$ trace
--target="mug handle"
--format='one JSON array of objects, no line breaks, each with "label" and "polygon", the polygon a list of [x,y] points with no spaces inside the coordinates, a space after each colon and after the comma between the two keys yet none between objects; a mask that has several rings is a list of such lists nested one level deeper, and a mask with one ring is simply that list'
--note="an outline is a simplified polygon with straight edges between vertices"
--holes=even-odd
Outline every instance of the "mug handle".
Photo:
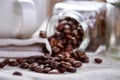
[{"label": "mug handle", "polygon": [[21,26],[22,26],[20,29],[19,33],[18,33],[20,37],[25,38],[30,37],[30,35],[31,35],[36,31],[37,27],[36,23],[37,25],[37,12],[35,4],[33,1],[34,0],[18,0],[18,1],[20,4],[20,6],[22,10],[22,20],[21,24],[22,22]]}]

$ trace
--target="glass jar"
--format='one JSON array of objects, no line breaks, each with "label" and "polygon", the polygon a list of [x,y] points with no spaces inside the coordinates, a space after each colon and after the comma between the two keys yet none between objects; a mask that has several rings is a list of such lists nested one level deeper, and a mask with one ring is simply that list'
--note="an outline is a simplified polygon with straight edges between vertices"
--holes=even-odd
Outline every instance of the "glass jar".
[{"label": "glass jar", "polygon": [[[86,51],[85,50],[89,42],[89,37],[88,33],[89,35],[88,30],[88,26],[85,21],[83,16],[79,13],[73,10],[64,10],[60,11],[53,13],[53,15],[48,22],[47,27],[46,31],[47,29],[47,37],[50,37],[54,35],[56,31],[58,32],[56,29],[58,24],[59,26],[60,22],[60,21],[65,20],[63,19],[69,18],[77,21],[80,26],[82,27],[83,31],[83,37],[82,42],[78,43],[81,44],[77,46],[79,47],[74,48],[74,50],[78,49],[82,51]],[[73,29],[72,29],[70,34],[72,34],[73,31],[74,33],[74,31],[79,29],[75,28]],[[70,44],[71,44],[73,43],[69,43],[65,42],[67,43],[63,46]],[[70,25],[68,26],[73,27],[68,23],[69,24],[64,23],[67,25]],[[71,37],[76,38],[74,35]],[[57,41],[61,40],[62,39],[57,39]],[[66,40],[69,42],[69,39]],[[68,36],[65,34],[64,34],[64,35]],[[60,32],[63,33],[65,32]],[[63,38],[65,39],[64,36]],[[79,40],[81,39],[76,39]]]},{"label": "glass jar", "polygon": [[[104,50],[105,50],[105,20],[106,14],[105,16],[106,12],[106,6],[104,2],[86,1],[63,1],[65,2],[58,3],[54,6],[53,15],[56,15],[56,17],[59,17],[60,11],[62,14],[62,12],[67,10],[68,11],[74,11],[80,15],[84,18],[85,23],[87,23],[89,31],[90,42],[89,43],[86,48],[86,52],[88,53],[92,53],[96,54]],[[55,18],[54,16],[53,22],[56,21],[58,21],[58,19],[55,20]],[[67,12],[67,14],[69,14],[72,12]],[[84,26],[83,27],[84,29]]]},{"label": "glass jar", "polygon": [[107,36],[106,41],[107,51],[107,55],[109,55],[115,58],[119,58],[120,60],[120,1],[118,0],[108,0],[107,3],[108,1],[107,8],[107,31],[106,34],[107,34],[106,38]]}]

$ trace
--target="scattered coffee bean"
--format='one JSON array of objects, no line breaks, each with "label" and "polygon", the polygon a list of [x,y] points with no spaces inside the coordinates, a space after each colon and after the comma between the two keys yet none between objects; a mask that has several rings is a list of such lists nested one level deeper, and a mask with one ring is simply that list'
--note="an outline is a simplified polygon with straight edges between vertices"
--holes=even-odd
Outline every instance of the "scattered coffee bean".
[{"label": "scattered coffee bean", "polygon": [[29,65],[29,69],[32,71],[34,71],[34,68],[39,65],[37,63],[33,63]]},{"label": "scattered coffee bean", "polygon": [[50,71],[49,70],[48,74],[59,74],[60,73],[58,69],[54,69]]},{"label": "scattered coffee bean", "polygon": [[95,58],[94,61],[99,64],[102,63],[103,60],[100,58]]},{"label": "scattered coffee bean", "polygon": [[62,60],[61,65],[62,67],[66,69],[72,66],[71,63],[67,62],[63,62]]},{"label": "scattered coffee bean", "polygon": [[29,64],[27,63],[23,63],[19,66],[24,69],[28,69],[29,68]]},{"label": "scattered coffee bean", "polygon": [[0,63],[0,68],[4,68],[5,66],[5,64],[1,62]]},{"label": "scattered coffee bean", "polygon": [[72,63],[73,67],[77,68],[82,66],[82,63],[79,61],[75,61]]},{"label": "scattered coffee bean", "polygon": [[47,73],[52,69],[49,67],[45,67],[47,68],[44,68],[43,72],[46,73]]},{"label": "scattered coffee bean", "polygon": [[26,60],[22,58],[17,58],[16,61],[20,64],[26,62]]},{"label": "scattered coffee bean", "polygon": [[53,52],[55,53],[59,53],[60,52],[60,48],[56,46],[55,45],[52,49]]},{"label": "scattered coffee bean", "polygon": [[22,73],[17,71],[18,72],[14,72],[13,75],[22,76]]},{"label": "scattered coffee bean", "polygon": [[9,61],[9,59],[6,59],[2,62],[6,65],[9,64],[10,59]]},{"label": "scattered coffee bean", "polygon": [[40,31],[39,37],[40,36],[42,38],[46,38],[47,36],[45,31]]},{"label": "scattered coffee bean", "polygon": [[9,64],[9,66],[18,66],[18,63],[15,61],[10,61]]},{"label": "scattered coffee bean", "polygon": [[69,72],[74,73],[78,70],[77,69],[73,67],[70,67],[66,70]]},{"label": "scattered coffee bean", "polygon": [[35,72],[39,73],[43,73],[43,68],[39,67],[41,66],[36,66],[34,69]]},{"label": "scattered coffee bean", "polygon": [[58,66],[58,62],[54,61],[52,61],[50,62],[50,66],[52,69],[56,69]]},{"label": "scattered coffee bean", "polygon": [[66,70],[66,69],[62,67],[58,67],[58,69],[60,73],[64,73]]}]

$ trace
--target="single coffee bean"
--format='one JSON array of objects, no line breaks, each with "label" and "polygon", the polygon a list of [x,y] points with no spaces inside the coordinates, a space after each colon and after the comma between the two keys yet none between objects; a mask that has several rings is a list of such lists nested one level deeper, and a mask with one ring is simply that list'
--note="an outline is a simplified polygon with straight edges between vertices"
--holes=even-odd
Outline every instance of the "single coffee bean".
[{"label": "single coffee bean", "polygon": [[74,37],[72,37],[73,43],[73,45],[77,45],[78,43],[77,39]]},{"label": "single coffee bean", "polygon": [[42,73],[43,72],[43,68],[42,68],[38,66],[37,65],[34,69],[34,71],[38,73]]},{"label": "single coffee bean", "polygon": [[23,58],[17,58],[16,61],[20,64],[25,62],[27,61]]},{"label": "single coffee bean", "polygon": [[26,62],[30,64],[35,62],[35,59],[31,58],[27,58],[29,59],[26,59]]},{"label": "single coffee bean", "polygon": [[52,49],[53,52],[55,53],[59,53],[60,52],[60,48],[56,46],[55,45]]},{"label": "single coffee bean", "polygon": [[79,61],[74,61],[72,64],[73,67],[77,68],[82,66],[82,63]]},{"label": "single coffee bean", "polygon": [[66,58],[61,54],[57,55],[58,58],[60,58],[60,60],[64,60]]},{"label": "single coffee bean", "polygon": [[57,40],[53,37],[51,38],[50,39],[50,43],[51,47],[53,47],[57,44]]},{"label": "single coffee bean", "polygon": [[72,40],[72,35],[68,35],[70,34],[66,35],[66,39],[67,38]]},{"label": "single coffee bean", "polygon": [[0,68],[4,68],[5,66],[6,65],[2,62],[0,62]]},{"label": "single coffee bean", "polygon": [[33,63],[29,65],[29,69],[32,71],[34,71],[34,69],[37,65],[38,67],[38,63]]},{"label": "single coffee bean", "polygon": [[89,59],[90,58],[86,57],[82,59],[81,58],[81,62],[85,63],[89,63]]},{"label": "single coffee bean", "polygon": [[66,69],[72,66],[69,62],[61,62],[61,66],[65,68]]},{"label": "single coffee bean", "polygon": [[18,66],[18,63],[15,61],[10,61],[9,64],[9,66]]},{"label": "single coffee bean", "polygon": [[61,33],[58,31],[57,30],[54,34],[55,39],[56,38],[60,37]]},{"label": "single coffee bean", "polygon": [[64,73],[66,70],[66,69],[62,67],[58,67],[58,69],[60,73]]},{"label": "single coffee bean", "polygon": [[63,54],[65,58],[67,58],[71,57],[70,53],[66,51],[66,52],[61,53]]},{"label": "single coffee bean", "polygon": [[69,72],[74,73],[78,70],[77,69],[73,67],[70,67],[66,70]]},{"label": "single coffee bean", "polygon": [[9,59],[6,59],[2,62],[6,65],[9,64],[10,59],[9,61]]},{"label": "single coffee bean", "polygon": [[67,35],[71,34],[71,30],[69,29],[64,29],[64,33]]},{"label": "single coffee bean", "polygon": [[28,69],[29,68],[29,64],[27,63],[23,63],[19,66],[24,69]]},{"label": "single coffee bean", "polygon": [[13,75],[22,76],[22,73],[17,71],[18,72],[14,72]]},{"label": "single coffee bean", "polygon": [[48,74],[59,74],[60,73],[58,69],[54,69],[50,71],[49,70]]},{"label": "single coffee bean", "polygon": [[63,32],[65,24],[63,23],[59,24],[56,28],[57,30],[61,32],[62,30]]},{"label": "single coffee bean", "polygon": [[46,73],[47,73],[52,70],[51,69],[50,67],[45,67],[47,68],[44,68],[43,72]]},{"label": "single coffee bean", "polygon": [[70,29],[70,25],[68,24],[67,23],[64,27],[64,29]]},{"label": "single coffee bean", "polygon": [[42,38],[46,38],[47,36],[45,31],[40,31],[39,37],[40,36]]},{"label": "single coffee bean", "polygon": [[63,49],[64,47],[61,43],[57,43],[57,46]]},{"label": "single coffee bean", "polygon": [[99,64],[102,63],[103,60],[100,58],[95,58],[94,61]]},{"label": "single coffee bean", "polygon": [[70,58],[65,58],[65,61],[71,63],[72,64],[75,60],[76,59]]},{"label": "single coffee bean", "polygon": [[50,67],[54,69],[56,69],[58,66],[58,62],[54,61],[51,61],[50,63]]},{"label": "single coffee bean", "polygon": [[77,54],[78,53],[73,52],[72,55],[74,58],[78,60],[79,58]]}]

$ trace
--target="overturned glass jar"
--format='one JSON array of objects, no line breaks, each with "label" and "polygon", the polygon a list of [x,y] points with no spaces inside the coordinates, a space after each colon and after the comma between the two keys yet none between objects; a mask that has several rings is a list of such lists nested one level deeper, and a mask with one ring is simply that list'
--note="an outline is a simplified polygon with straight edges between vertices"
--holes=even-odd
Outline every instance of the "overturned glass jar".
[{"label": "overturned glass jar", "polygon": [[[67,1],[59,3],[58,3],[54,6],[53,15],[48,23],[48,27],[47,32],[48,37],[51,36],[52,33],[53,35],[56,30],[55,27],[60,23],[58,22],[64,19],[66,19],[66,17],[70,17],[77,21],[82,27],[84,34],[83,40],[82,41],[80,45],[79,43],[79,47],[78,49],[86,51],[89,53],[96,53],[96,54],[103,50],[105,49],[105,17],[106,7],[104,2],[98,2],[82,1]],[[71,34],[73,30],[74,32],[74,29],[70,29],[72,30],[71,32]],[[50,33],[50,34],[48,33],[49,31]],[[101,49],[102,46],[102,50]]]}]

